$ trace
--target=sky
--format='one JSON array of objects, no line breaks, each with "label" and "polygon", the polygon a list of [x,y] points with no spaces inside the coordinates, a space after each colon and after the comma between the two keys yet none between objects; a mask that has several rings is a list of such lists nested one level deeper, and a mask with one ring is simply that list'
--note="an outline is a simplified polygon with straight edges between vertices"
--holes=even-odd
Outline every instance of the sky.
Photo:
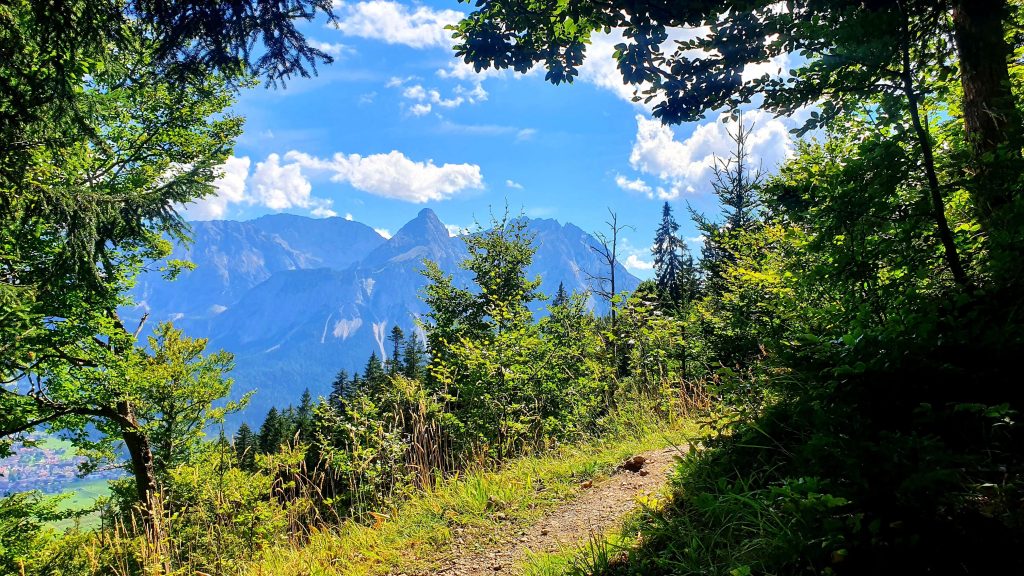
[{"label": "sky", "polygon": [[[713,216],[719,211],[709,183],[715,155],[726,156],[732,147],[727,131],[736,127],[711,114],[704,122],[668,127],[651,118],[650,109],[632,101],[634,86],[624,85],[611,54],[622,35],[595,36],[587,50],[587,61],[575,83],[556,86],[544,81],[542,69],[523,74],[490,69],[478,74],[454,55],[447,25],[457,22],[472,6],[451,0],[423,2],[373,0],[336,3],[337,23],[314,22],[301,27],[310,42],[335,57],[335,63],[319,67],[317,77],[290,80],[285,88],[254,87],[242,93],[231,111],[246,118],[245,129],[217,184],[217,194],[185,207],[186,218],[245,220],[274,212],[355,219],[389,236],[426,206],[433,209],[454,235],[505,211],[573,223],[587,231],[606,231],[610,209],[627,228],[620,247],[626,267],[640,278],[652,277],[650,248],[664,202],[668,201],[695,256],[701,240],[689,216],[688,206]],[[797,121],[750,111],[744,119],[753,123],[752,160],[771,172],[794,151],[789,131]],[[787,63],[779,60],[744,74],[785,73]],[[678,36],[696,33],[680,30]]]}]

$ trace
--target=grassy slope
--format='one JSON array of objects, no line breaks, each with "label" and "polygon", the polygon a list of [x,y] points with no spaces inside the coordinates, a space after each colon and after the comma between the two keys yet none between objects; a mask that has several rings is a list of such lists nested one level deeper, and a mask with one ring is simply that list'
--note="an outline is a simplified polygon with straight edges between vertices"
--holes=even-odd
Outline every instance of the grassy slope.
[{"label": "grassy slope", "polygon": [[578,493],[580,482],[610,473],[625,457],[643,451],[685,443],[695,430],[691,425],[678,425],[644,433],[632,438],[568,447],[537,457],[527,457],[510,462],[499,470],[469,472],[405,502],[373,526],[346,523],[340,529],[313,533],[307,543],[266,550],[249,568],[248,574],[256,576],[379,574],[390,572],[414,572],[436,567],[449,553],[453,542],[460,539],[462,549],[486,548],[498,535],[528,526],[561,503],[571,499]]}]

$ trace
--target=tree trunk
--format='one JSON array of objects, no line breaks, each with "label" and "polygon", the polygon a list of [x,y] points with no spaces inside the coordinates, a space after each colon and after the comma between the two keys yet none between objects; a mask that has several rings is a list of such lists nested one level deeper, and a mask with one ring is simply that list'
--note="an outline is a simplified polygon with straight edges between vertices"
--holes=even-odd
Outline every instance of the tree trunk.
[{"label": "tree trunk", "polygon": [[117,408],[122,438],[129,453],[131,464],[131,470],[134,478],[144,526],[149,537],[154,538],[159,534],[158,526],[159,520],[156,509],[157,485],[155,475],[154,461],[149,439],[138,425],[130,405],[126,402],[119,402]]},{"label": "tree trunk", "polygon": [[[1021,120],[1016,108],[1010,82],[1008,63],[1012,53],[1005,39],[1003,22],[1009,16],[1006,0],[954,0],[952,14],[954,38],[958,55],[963,93],[963,109],[965,132],[978,157],[986,164],[991,160],[984,156],[998,151],[1000,147],[1010,144],[1006,152],[1019,156]],[[975,191],[977,208],[983,220],[987,220],[1012,200],[1015,190],[1009,182],[1000,182],[986,178],[986,169],[982,167],[981,180]]]}]

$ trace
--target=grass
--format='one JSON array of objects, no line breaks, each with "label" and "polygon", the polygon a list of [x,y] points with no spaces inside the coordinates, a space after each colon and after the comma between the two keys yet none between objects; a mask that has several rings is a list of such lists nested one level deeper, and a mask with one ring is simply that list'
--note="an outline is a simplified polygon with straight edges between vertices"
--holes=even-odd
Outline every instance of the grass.
[{"label": "grass", "polygon": [[[110,494],[109,481],[105,479],[84,479],[72,483],[64,493],[64,498],[59,505],[62,510],[84,510],[93,507],[97,500]],[[59,531],[63,531],[76,525],[83,530],[97,528],[100,524],[99,512],[93,512],[78,518],[67,519],[52,523],[53,528]]]},{"label": "grass", "polygon": [[662,429],[646,431],[629,438],[565,447],[537,457],[525,457],[510,462],[497,471],[476,470],[446,481],[406,501],[397,508],[379,516],[374,526],[347,522],[337,529],[312,532],[305,542],[283,545],[265,550],[246,571],[249,576],[332,575],[371,575],[392,572],[418,572],[439,567],[450,555],[454,544],[464,554],[487,549],[500,541],[500,535],[517,533],[560,504],[575,497],[581,482],[607,475],[626,457],[639,452],[685,443],[694,433],[694,426],[681,424]]}]

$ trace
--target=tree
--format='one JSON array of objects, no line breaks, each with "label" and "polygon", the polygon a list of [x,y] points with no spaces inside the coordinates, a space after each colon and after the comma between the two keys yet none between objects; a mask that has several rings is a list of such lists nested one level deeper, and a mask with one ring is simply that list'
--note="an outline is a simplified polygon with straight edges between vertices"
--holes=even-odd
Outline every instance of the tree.
[{"label": "tree", "polygon": [[619,266],[617,254],[619,234],[625,229],[633,226],[618,225],[617,213],[609,209],[610,220],[605,222],[609,228],[610,235],[600,232],[593,233],[598,242],[589,246],[592,251],[598,255],[607,267],[607,275],[587,273],[589,279],[597,284],[593,288],[594,292],[606,300],[608,304],[611,329],[609,340],[612,356],[612,364],[616,367],[616,374],[619,374],[620,359],[619,348],[619,338],[617,322],[616,297],[618,295],[616,283],[616,273]]},{"label": "tree", "polygon": [[[94,425],[105,437],[120,437],[128,449],[147,528],[152,521],[153,465],[150,443],[140,420],[146,412],[144,354],[133,346],[145,323],[129,329],[117,312],[130,304],[123,295],[142,266],[168,255],[172,241],[187,241],[187,227],[176,209],[214,191],[213,184],[241,129],[242,120],[226,112],[237,89],[262,75],[275,84],[331,58],[305,41],[294,22],[331,11],[327,0],[300,0],[287,5],[259,0],[204,5],[201,11],[191,2],[64,0],[44,5],[28,2],[5,3],[0,9],[0,167],[0,421],[0,452],[9,450],[11,440],[42,425],[69,434],[85,450],[96,443],[82,431]],[[165,270],[171,277],[182,265],[171,261]],[[265,50],[252,51],[261,39]]]},{"label": "tree", "polygon": [[405,377],[413,380],[417,380],[421,379],[423,370],[422,371],[423,358],[425,351],[418,335],[414,332],[410,337],[406,339],[402,359],[402,373]]},{"label": "tree", "polygon": [[334,407],[340,411],[346,400],[352,396],[354,390],[347,371],[342,368],[337,374],[331,385],[331,391],[328,398],[329,403]]},{"label": "tree", "polygon": [[225,376],[233,367],[232,355],[222,351],[204,356],[207,340],[188,338],[170,323],[162,323],[148,340],[152,354],[148,357],[147,378],[149,384],[142,391],[136,417],[146,430],[153,452],[153,468],[158,479],[165,476],[170,469],[193,460],[202,447],[206,429],[213,423],[223,423],[224,417],[243,408],[252,394],[246,394],[239,402],[228,402],[218,408],[213,404],[229,395],[233,381]]},{"label": "tree", "polygon": [[295,433],[299,440],[304,442],[308,442],[312,439],[314,403],[312,396],[308,388],[305,388],[300,398],[299,407],[295,410],[294,421]]},{"label": "tree", "polygon": [[376,353],[372,352],[364,369],[362,380],[365,386],[365,392],[373,397],[382,391],[387,384],[388,374]]},{"label": "tree", "polygon": [[560,281],[556,294],[552,302],[552,307],[560,307],[565,306],[568,302],[569,297],[564,287],[564,283]]},{"label": "tree", "polygon": [[267,414],[257,436],[257,443],[260,453],[265,454],[274,454],[280,451],[282,445],[286,440],[286,423],[282,418],[276,407],[271,407]]},{"label": "tree", "polygon": [[401,363],[400,358],[403,345],[404,333],[397,324],[392,329],[389,338],[393,345],[393,350],[390,358],[386,362],[388,375],[395,375],[400,371]]},{"label": "tree", "polygon": [[[935,81],[947,78],[959,68],[963,96],[960,103],[968,139],[974,143],[973,207],[993,245],[992,259],[997,277],[1010,281],[1022,273],[1008,264],[1022,251],[1018,200],[1020,194],[1014,178],[1021,165],[1021,123],[1009,81],[1010,45],[1006,42],[1007,30],[1019,28],[1007,0],[903,0],[896,2],[863,2],[859,0],[799,0],[781,5],[770,0],[718,0],[652,6],[621,1],[560,3],[527,8],[509,0],[497,0],[481,4],[457,26],[455,52],[478,70],[492,66],[524,72],[543,62],[549,82],[572,82],[584,60],[587,43],[594,32],[620,29],[625,41],[616,46],[616,60],[624,81],[639,86],[636,99],[658,100],[652,112],[666,124],[700,120],[710,111],[738,108],[759,97],[761,109],[788,116],[810,105],[816,106],[800,132],[820,128],[861,105],[866,97],[888,97],[907,113],[929,182],[921,196],[930,204],[935,236],[951,275],[964,290],[972,287],[945,215],[942,184],[937,177],[931,139],[920,109]],[[803,63],[786,74],[743,75],[750,66],[770,64],[773,58],[798,53]],[[676,42],[674,53],[661,50],[670,40],[670,32],[702,27],[708,32]]]},{"label": "tree", "polygon": [[256,438],[248,424],[243,422],[239,427],[233,439],[233,445],[236,461],[241,469],[250,472],[256,470],[255,457],[256,453],[259,449]]},{"label": "tree", "polygon": [[704,239],[700,263],[706,290],[717,297],[721,294],[724,267],[736,261],[728,246],[728,235],[744,234],[753,230],[760,224],[759,214],[761,203],[757,191],[765,179],[762,169],[752,167],[747,142],[752,126],[747,126],[740,120],[737,129],[728,133],[735,146],[734,151],[725,159],[715,156],[711,186],[721,206],[721,223],[714,221],[692,209],[691,214]]},{"label": "tree", "polygon": [[692,298],[696,290],[696,281],[692,257],[686,244],[677,234],[679,226],[672,214],[670,205],[666,202],[663,207],[662,222],[657,229],[652,250],[656,282],[659,290],[674,305],[684,304]]}]

